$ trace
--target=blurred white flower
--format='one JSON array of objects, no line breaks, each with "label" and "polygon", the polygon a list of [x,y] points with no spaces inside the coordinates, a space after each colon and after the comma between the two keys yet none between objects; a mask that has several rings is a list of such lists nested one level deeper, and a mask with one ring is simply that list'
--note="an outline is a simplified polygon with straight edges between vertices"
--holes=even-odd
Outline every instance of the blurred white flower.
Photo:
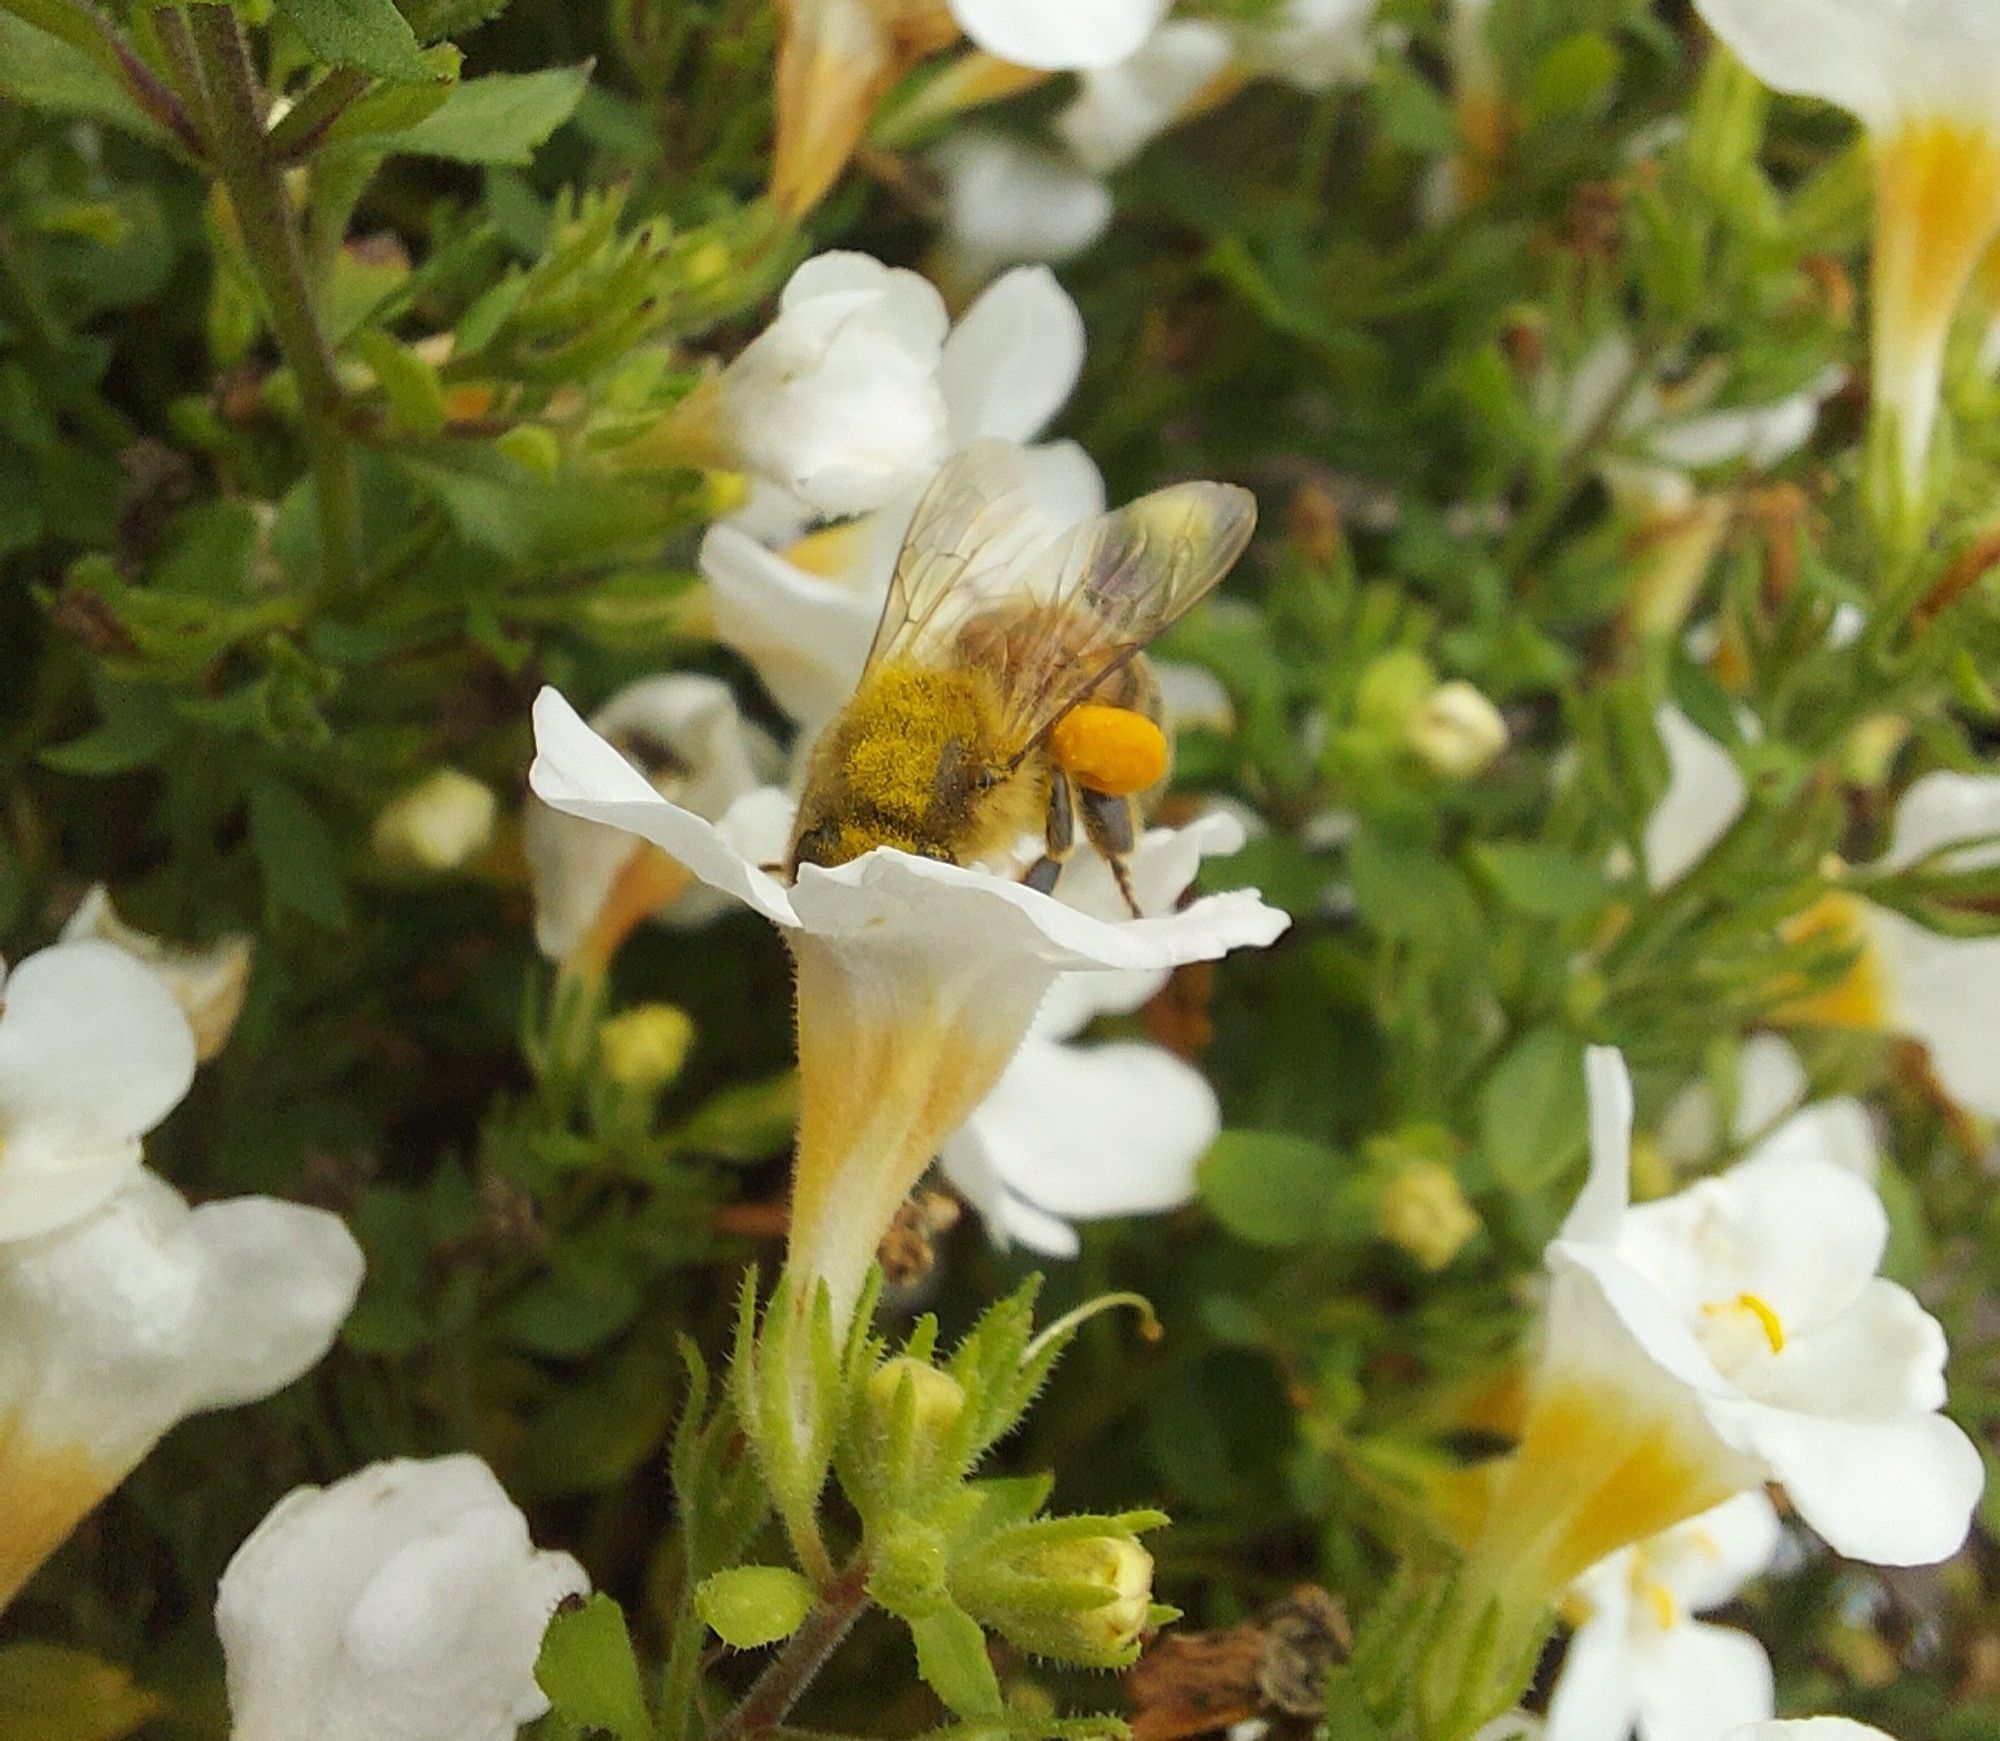
[{"label": "blurred white flower", "polygon": [[1132,160],[1154,139],[1192,111],[1203,92],[1229,68],[1233,51],[1231,34],[1218,24],[1190,19],[1163,24],[1129,59],[1082,75],[1079,93],[1054,121],[1055,131],[1085,168],[1104,175]]},{"label": "blurred white flower", "polygon": [[1808,1079],[1796,1052],[1787,1040],[1770,1032],[1746,1037],[1738,1056],[1731,1121],[1726,1135],[1722,1128],[1713,1087],[1705,1078],[1692,1084],[1670,1104],[1655,1133],[1662,1149],[1675,1162],[1688,1165],[1712,1156],[1726,1144],[1751,1145],[1745,1159],[1785,1150],[1819,1154],[1872,1184],[1878,1176],[1881,1159],[1873,1122],[1865,1105],[1850,1096],[1807,1103]]},{"label": "blurred white flower", "polygon": [[[1051,1256],[1074,1256],[1079,1247],[1071,1221],[1163,1212],[1193,1199],[1197,1164],[1220,1130],[1220,1108],[1203,1075],[1161,1047],[1141,1042],[1069,1043],[1095,1017],[1136,1011],[1166,984],[1166,969],[1130,973],[1096,972],[1067,975],[1055,983],[1016,1054],[986,1097],[938,1151],[942,1172],[981,1216],[996,1245],[1020,1244]],[[1238,850],[1244,833],[1234,817],[1207,815],[1178,830],[1151,830],[1133,861],[1134,888],[1143,912],[1170,913],[1191,883],[1202,857]],[[1111,922],[1126,914],[1123,899],[1100,859],[1081,853],[1064,868],[1056,898]]]},{"label": "blurred white flower", "polygon": [[1490,1509],[1482,1555],[1531,1587],[1556,1587],[1609,1553],[1770,1479],[1782,1483],[1799,1514],[1841,1554],[1886,1565],[1932,1563],[1961,1545],[1984,1480],[1978,1452],[1944,1415],[1944,1332],[1906,1290],[1875,1275],[1887,1237],[1887,1216],[1870,1186],[1823,1157],[1783,1151],[1754,1158],[1659,1203],[1629,1206],[1631,1089],[1619,1054],[1599,1047],[1588,1056],[1592,1158],[1588,1181],[1546,1258],[1552,1277],[1543,1343],[1520,1444]]},{"label": "blurred white flower", "polygon": [[950,0],[952,11],[969,40],[1005,62],[1052,71],[1106,67],[1128,58],[1152,34],[1171,6],[1173,0]]},{"label": "blurred white flower", "polygon": [[114,944],[149,967],[166,984],[192,1028],[198,1061],[204,1062],[216,1055],[227,1041],[241,1013],[248,988],[254,944],[248,934],[230,933],[205,946],[182,945],[158,938],[129,925],[118,915],[104,886],[93,886],[65,923],[59,940],[66,943],[95,939]]},{"label": "blurred white flower", "polygon": [[1245,73],[1274,78],[1307,92],[1320,92],[1366,73],[1371,55],[1370,27],[1380,0],[1285,0],[1260,22],[1242,27],[1235,33],[1235,63]]},{"label": "blurred white flower", "polygon": [[1655,721],[1668,763],[1668,784],[1646,823],[1643,840],[1648,884],[1655,891],[1670,887],[1703,859],[1740,816],[1747,799],[1747,784],[1730,753],[1673,706],[1664,706],[1656,712]]},{"label": "blurred white flower", "polygon": [[861,513],[882,506],[913,478],[926,477],[949,453],[949,412],[940,375],[950,320],[937,290],[917,274],[850,251],[818,254],[797,269],[782,290],[777,317],[720,375],[688,402],[709,426],[713,443],[730,462],[803,500],[814,512],[832,515]]},{"label": "blurred white flower", "polygon": [[944,259],[954,277],[971,285],[982,284],[1000,269],[1019,264],[1060,264],[1087,250],[1108,228],[1113,212],[1111,194],[1102,181],[1057,152],[991,129],[962,128],[949,135],[929,156],[943,179],[945,203]]},{"label": "blurred white flower", "polygon": [[1406,740],[1419,759],[1436,772],[1452,779],[1468,779],[1482,772],[1506,749],[1509,739],[1506,724],[1496,705],[1473,685],[1460,679],[1437,686],[1414,710],[1406,727]]},{"label": "blurred white flower", "polygon": [[1893,1741],[1886,1733],[1872,1726],[1842,1717],[1814,1717],[1757,1722],[1730,1732],[1723,1741]]},{"label": "blurred white flower", "polygon": [[1614,1553],[1577,1579],[1571,1600],[1584,1611],[1573,1632],[1549,1706],[1546,1741],[1625,1741],[1635,1730],[1641,1741],[1712,1741],[1740,1725],[1770,1716],[1775,1707],[1772,1668],[1762,1645],[1746,1633],[1701,1622],[1693,1616],[1728,1602],[1749,1579],[1767,1571],[1781,1538],[1777,1513],[1763,1492],[1750,1490],[1669,1531]]},{"label": "blurred white flower", "polygon": [[[882,1234],[933,1154],[998,1082],[1058,978],[1076,971],[1156,972],[1274,940],[1288,921],[1247,890],[1213,896],[1159,918],[1106,919],[995,873],[878,849],[833,870],[806,864],[790,887],[760,867],[785,854],[792,804],[777,792],[751,794],[716,825],[661,798],[615,749],[595,736],[556,692],[545,689],[534,709],[538,754],[529,779],[540,797],[559,811],[642,835],[705,881],[761,913],[786,934],[796,962],[801,1104],[789,1263],[796,1277],[825,1279],[839,1320],[851,1310]],[[1137,883],[1149,852],[1174,850],[1175,835],[1164,830],[1144,844],[1132,868]]]},{"label": "blurred white flower", "polygon": [[141,1137],[164,1118],[191,1086],[196,1062],[195,1038],[167,982],[128,951],[107,941],[64,942],[26,958],[0,985],[0,1242],[44,1234],[77,1220],[110,1199],[141,1168]]},{"label": "blurred white flower", "polygon": [[376,1463],[326,1488],[297,1488],[278,1503],[232,1558],[220,1582],[215,1615],[226,1658],[233,1741],[506,1741],[549,1708],[533,1674],[543,1635],[557,1605],[589,1588],[583,1569],[567,1554],[535,1550],[525,1520],[480,1458],[460,1455]]},{"label": "blurred white flower", "polygon": [[[535,900],[537,944],[549,959],[601,969],[636,925],[652,917],[683,924],[700,923],[729,904],[667,857],[628,833],[560,814],[530,795],[523,816],[523,841]],[[737,799],[768,782],[782,764],[778,749],[763,732],[743,719],[728,685],[704,674],[672,673],[631,683],[591,716],[591,728],[622,752],[659,792],[709,820],[720,818]]]},{"label": "blurred white flower", "polygon": [[[875,513],[801,537],[796,522],[779,536],[785,548],[775,552],[741,526],[717,525],[705,537],[699,562],[710,586],[718,637],[749,660],[777,701],[793,718],[809,724],[825,719],[851,694],[881,613],[898,550],[917,503],[943,457],[984,436],[1027,442],[1053,418],[1075,385],[1084,359],[1083,322],[1073,302],[1045,267],[1022,267],[997,279],[962,317],[941,349],[936,376],[944,415],[944,446],[935,459],[900,476]],[[1028,484],[1053,532],[1102,510],[1104,488],[1093,464],[1073,443],[1057,443],[1028,451]]]},{"label": "blurred white flower", "polygon": [[0,1500],[0,1605],[179,1420],[191,1414],[254,1402],[291,1382],[322,1358],[354,1300],[362,1276],[362,1255],[341,1221],[326,1212],[262,1198],[241,1198],[190,1208],[166,1182],[142,1170],[97,1211],[58,1232],[0,1247]]},{"label": "blurred white flower", "polygon": [[461,770],[441,767],[389,801],[376,816],[370,841],[375,854],[385,865],[434,873],[463,869],[492,844],[498,819],[499,801],[490,787]]},{"label": "blurred white flower", "polygon": [[1876,196],[1873,283],[1874,403],[1891,417],[1901,456],[1902,488],[1911,499],[1920,497],[1951,323],[1983,252],[2000,230],[2000,8],[1965,0],[1696,0],[1704,19],[1765,83],[1785,92],[1824,99],[1850,111],[1868,128],[1874,150]]}]

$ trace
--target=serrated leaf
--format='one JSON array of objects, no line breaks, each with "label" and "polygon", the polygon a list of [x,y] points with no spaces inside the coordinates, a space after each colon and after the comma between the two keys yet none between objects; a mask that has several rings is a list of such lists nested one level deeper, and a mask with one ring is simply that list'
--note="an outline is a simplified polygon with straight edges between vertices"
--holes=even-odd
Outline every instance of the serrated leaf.
[{"label": "serrated leaf", "polygon": [[558,1611],[549,1624],[536,1667],[536,1680],[552,1704],[552,1719],[558,1732],[576,1736],[600,1732],[622,1741],[651,1741],[653,1731],[641,1676],[622,1610],[610,1597],[596,1593],[577,1606]]},{"label": "serrated leaf", "polygon": [[432,112],[393,130],[344,137],[372,151],[438,157],[471,164],[527,165],[535,151],[571,116],[587,88],[590,70],[589,65],[519,74],[498,73],[460,82]]},{"label": "serrated leaf", "polygon": [[275,0],[276,10],[289,20],[310,49],[321,59],[333,65],[348,66],[395,83],[419,83],[435,77],[423,60],[415,34],[392,0]]}]

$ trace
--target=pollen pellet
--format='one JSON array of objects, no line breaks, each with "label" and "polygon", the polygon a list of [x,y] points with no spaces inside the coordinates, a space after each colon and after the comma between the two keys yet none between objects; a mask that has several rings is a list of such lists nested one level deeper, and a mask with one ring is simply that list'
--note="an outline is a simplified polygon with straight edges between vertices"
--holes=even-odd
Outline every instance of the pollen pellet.
[{"label": "pollen pellet", "polygon": [[1052,728],[1049,739],[1050,752],[1059,766],[1083,787],[1112,796],[1126,796],[1146,790],[1166,776],[1169,751],[1162,731],[1150,718],[1128,709],[1087,702],[1074,708]]}]

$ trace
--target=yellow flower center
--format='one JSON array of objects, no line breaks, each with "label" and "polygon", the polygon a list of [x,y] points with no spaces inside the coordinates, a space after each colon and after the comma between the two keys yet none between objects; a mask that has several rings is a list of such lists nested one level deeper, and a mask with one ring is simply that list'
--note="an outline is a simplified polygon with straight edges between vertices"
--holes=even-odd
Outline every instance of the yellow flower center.
[{"label": "yellow flower center", "polygon": [[841,580],[849,578],[859,554],[865,529],[865,521],[856,519],[832,525],[802,537],[784,550],[784,560],[796,567],[824,579]]},{"label": "yellow flower center", "polygon": [[1832,981],[1809,988],[1793,981],[1778,989],[1791,994],[1776,1013],[1778,1020],[1793,1024],[1828,1026],[1871,1032],[1885,1032],[1895,1027],[1891,1015],[1892,990],[1884,961],[1871,943],[1865,917],[1865,902],[1853,895],[1836,893],[1825,896],[1792,918],[1783,929],[1784,940],[1795,945],[1818,944],[1856,952],[1850,964]]}]

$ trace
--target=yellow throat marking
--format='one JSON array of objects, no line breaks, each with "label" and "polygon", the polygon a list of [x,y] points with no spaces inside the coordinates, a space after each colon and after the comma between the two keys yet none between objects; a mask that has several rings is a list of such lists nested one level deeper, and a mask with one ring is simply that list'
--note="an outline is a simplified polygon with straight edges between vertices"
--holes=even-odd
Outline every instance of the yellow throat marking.
[{"label": "yellow throat marking", "polygon": [[1729,1300],[1707,1302],[1701,1308],[1705,1315],[1718,1318],[1741,1312],[1750,1314],[1761,1328],[1772,1354],[1782,1353],[1788,1340],[1780,1316],[1770,1304],[1756,1293],[1744,1292]]}]

